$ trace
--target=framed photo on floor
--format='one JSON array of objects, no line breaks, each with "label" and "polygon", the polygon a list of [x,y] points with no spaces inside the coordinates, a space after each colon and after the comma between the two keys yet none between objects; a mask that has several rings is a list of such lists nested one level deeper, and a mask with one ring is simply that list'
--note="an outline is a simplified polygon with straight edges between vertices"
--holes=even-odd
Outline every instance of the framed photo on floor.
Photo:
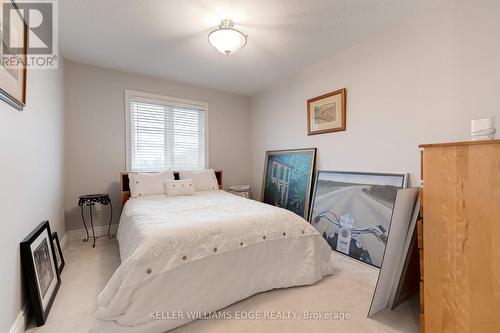
[{"label": "framed photo on floor", "polygon": [[262,190],[261,199],[262,202],[287,209],[301,216],[307,220],[308,216],[312,183],[315,170],[315,166],[316,148],[308,149],[279,150],[266,152]]},{"label": "framed photo on floor", "polygon": [[346,89],[344,88],[307,100],[307,115],[308,135],[320,134],[332,132],[345,131],[346,129]]},{"label": "framed photo on floor", "polygon": [[52,240],[56,262],[56,266],[59,274],[61,274],[62,271],[65,265],[65,263],[60,243],[57,232],[53,232],[55,233],[52,233]]},{"label": "framed photo on floor", "polygon": [[397,191],[406,187],[407,179],[407,174],[363,173],[355,172],[318,171],[316,178],[312,205],[310,222],[317,229],[333,250],[373,266],[380,268],[384,257]]},{"label": "framed photo on floor", "polygon": [[20,243],[22,268],[32,307],[35,317],[37,325],[42,326],[45,322],[61,283],[56,261],[54,248],[52,240],[49,222],[45,221],[39,225]]}]

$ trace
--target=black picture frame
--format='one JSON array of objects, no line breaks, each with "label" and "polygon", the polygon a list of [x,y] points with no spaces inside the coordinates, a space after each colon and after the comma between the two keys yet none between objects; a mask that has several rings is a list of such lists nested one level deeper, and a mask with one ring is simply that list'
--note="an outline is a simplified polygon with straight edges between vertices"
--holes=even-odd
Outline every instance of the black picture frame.
[{"label": "black picture frame", "polygon": [[43,326],[46,320],[61,283],[60,276],[58,272],[54,253],[54,248],[52,240],[52,235],[48,221],[44,221],[37,226],[20,244],[21,262],[25,283],[27,288],[37,326]]},{"label": "black picture frame", "polygon": [[[60,243],[57,232],[53,232],[52,235],[52,241],[54,248],[55,257],[56,261],[56,265],[59,275],[60,275],[65,265],[65,263]],[[57,257],[58,255],[60,259],[60,263],[57,262]]]}]

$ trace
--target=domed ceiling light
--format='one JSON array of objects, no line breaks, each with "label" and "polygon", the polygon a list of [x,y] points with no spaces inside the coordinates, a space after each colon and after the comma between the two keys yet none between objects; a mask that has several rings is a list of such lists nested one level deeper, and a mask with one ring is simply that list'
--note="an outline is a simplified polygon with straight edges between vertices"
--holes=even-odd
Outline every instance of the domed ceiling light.
[{"label": "domed ceiling light", "polygon": [[208,39],[210,44],[220,52],[226,55],[230,55],[235,53],[246,45],[247,41],[247,35],[240,31],[234,28],[234,22],[229,19],[223,19],[220,24],[218,28],[210,32]]}]

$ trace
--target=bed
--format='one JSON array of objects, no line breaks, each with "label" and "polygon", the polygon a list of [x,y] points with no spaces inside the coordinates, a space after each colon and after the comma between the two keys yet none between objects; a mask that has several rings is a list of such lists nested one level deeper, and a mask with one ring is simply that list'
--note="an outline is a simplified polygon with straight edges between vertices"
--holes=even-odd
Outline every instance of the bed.
[{"label": "bed", "polygon": [[[289,211],[237,196],[221,190],[200,192],[187,196],[168,197],[163,194],[127,200],[122,211],[117,237],[119,244],[121,264],[98,298],[98,308],[90,332],[113,332],[156,333],[167,331],[255,294],[273,289],[312,284],[333,272],[333,263],[330,248],[316,230],[302,218]],[[221,185],[222,179],[221,172],[217,179]]]}]

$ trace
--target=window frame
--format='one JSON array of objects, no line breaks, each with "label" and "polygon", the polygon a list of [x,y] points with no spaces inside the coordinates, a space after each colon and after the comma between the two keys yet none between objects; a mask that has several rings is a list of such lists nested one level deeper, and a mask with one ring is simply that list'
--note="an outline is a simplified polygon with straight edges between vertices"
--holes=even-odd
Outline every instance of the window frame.
[{"label": "window frame", "polygon": [[[132,156],[133,154],[131,150],[131,124],[130,103],[132,98],[143,99],[148,102],[153,103],[156,101],[160,104],[168,104],[181,107],[188,108],[196,107],[197,110],[202,111],[206,113],[204,131],[205,159],[204,168],[209,168],[209,106],[208,102],[176,97],[169,96],[129,89],[125,89],[124,93],[125,107],[125,159],[126,171],[131,172],[149,172],[158,171],[160,170],[132,169]],[[178,172],[183,170],[174,170]]]}]

